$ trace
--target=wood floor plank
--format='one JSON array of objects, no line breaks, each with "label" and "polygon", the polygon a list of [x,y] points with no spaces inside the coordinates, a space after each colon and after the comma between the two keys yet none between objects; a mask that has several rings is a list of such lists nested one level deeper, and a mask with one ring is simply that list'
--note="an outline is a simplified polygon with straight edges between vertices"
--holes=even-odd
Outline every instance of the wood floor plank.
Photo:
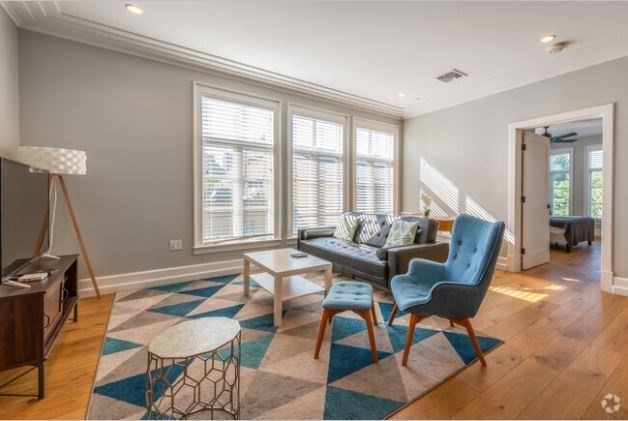
[{"label": "wood floor plank", "polygon": [[594,341],[593,343],[599,346],[611,349],[617,352],[628,354],[628,306],[606,327]]},{"label": "wood floor plank", "polygon": [[[628,408],[626,392],[628,389],[628,356],[624,356],[617,368],[607,382],[602,388],[582,417],[584,419],[609,419],[624,420],[628,419]],[[619,396],[621,400],[619,410],[608,414],[602,407],[602,399],[609,394]]]},{"label": "wood floor plank", "polygon": [[526,359],[480,395],[451,418],[458,419],[513,419],[556,377],[559,373],[539,363],[533,359]]},{"label": "wood floor plank", "polygon": [[[579,419],[589,407],[593,399],[597,396],[602,387],[610,377],[619,364],[623,356],[616,352],[596,346],[589,345],[569,366],[566,370],[562,373],[519,414],[518,418],[523,419]],[[566,394],[565,390],[570,390]]]}]

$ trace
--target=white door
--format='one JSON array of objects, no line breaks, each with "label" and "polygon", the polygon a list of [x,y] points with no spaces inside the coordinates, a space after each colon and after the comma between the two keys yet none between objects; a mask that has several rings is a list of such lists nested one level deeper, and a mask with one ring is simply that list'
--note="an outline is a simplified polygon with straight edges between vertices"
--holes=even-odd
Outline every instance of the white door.
[{"label": "white door", "polygon": [[546,137],[538,135],[531,131],[525,131],[523,137],[523,155],[522,200],[522,269],[525,270],[549,262],[550,258],[549,239],[549,159],[550,140]]}]

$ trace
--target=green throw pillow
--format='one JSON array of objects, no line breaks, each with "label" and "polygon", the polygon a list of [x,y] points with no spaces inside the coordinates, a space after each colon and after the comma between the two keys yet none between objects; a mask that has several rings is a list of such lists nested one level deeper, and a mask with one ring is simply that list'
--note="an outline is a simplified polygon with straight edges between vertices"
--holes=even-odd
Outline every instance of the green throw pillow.
[{"label": "green throw pillow", "polygon": [[350,214],[344,214],[341,218],[334,232],[333,237],[345,240],[352,241],[359,223],[358,219],[354,216]]},{"label": "green throw pillow", "polygon": [[402,246],[412,245],[414,241],[418,226],[418,222],[412,222],[400,220],[397,220],[393,222],[391,229],[384,246],[386,248]]}]

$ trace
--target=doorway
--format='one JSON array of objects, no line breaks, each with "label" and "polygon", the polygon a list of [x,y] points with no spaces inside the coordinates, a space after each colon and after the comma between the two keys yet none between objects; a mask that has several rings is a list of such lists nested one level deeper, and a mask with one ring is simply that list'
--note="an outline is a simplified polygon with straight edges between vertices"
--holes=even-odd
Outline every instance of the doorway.
[{"label": "doorway", "polygon": [[[550,230],[549,217],[550,212],[565,204],[557,203],[553,209],[550,197],[550,187],[549,180],[550,164],[549,159],[540,161],[534,167],[537,173],[531,172],[532,179],[527,181],[541,187],[538,179],[545,179],[546,192],[541,195],[535,194],[535,200],[544,196],[545,203],[536,204],[537,208],[526,219],[539,218],[539,230],[533,230],[526,239],[526,245],[531,244],[532,249],[524,251],[524,208],[521,200],[527,201],[529,197],[523,197],[525,176],[524,169],[525,161],[523,148],[526,140],[532,139],[536,156],[550,152],[551,137],[543,136],[534,130],[581,121],[601,119],[603,173],[607,176],[602,177],[602,200],[600,206],[603,217],[599,224],[599,232],[601,236],[601,289],[608,292],[614,292],[612,264],[613,156],[613,124],[614,104],[602,106],[547,116],[510,124],[509,129],[509,178],[508,229],[511,235],[508,244],[508,271],[519,272],[524,267],[532,267],[543,262],[546,255],[549,261]],[[557,202],[560,202],[560,195],[557,195]],[[538,139],[542,136],[549,140]]]}]

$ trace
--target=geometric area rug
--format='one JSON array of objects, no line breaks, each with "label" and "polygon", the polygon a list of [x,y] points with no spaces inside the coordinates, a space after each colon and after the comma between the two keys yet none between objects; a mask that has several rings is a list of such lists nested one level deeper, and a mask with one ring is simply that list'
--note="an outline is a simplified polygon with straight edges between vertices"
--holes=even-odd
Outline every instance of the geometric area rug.
[{"label": "geometric area rug", "polygon": [[[146,419],[145,377],[148,344],[153,337],[169,327],[186,320],[220,316],[238,319],[242,328],[240,395],[240,419],[382,419],[428,392],[475,361],[476,355],[466,332],[458,328],[450,328],[448,321],[432,318],[427,319],[417,326],[407,368],[400,365],[405,341],[409,316],[400,312],[392,327],[385,325],[392,308],[391,294],[375,290],[375,297],[378,326],[374,328],[380,363],[372,364],[366,326],[362,319],[350,312],[338,314],[326,332],[319,359],[314,361],[313,356],[321,313],[322,293],[301,297],[284,304],[283,324],[280,328],[273,327],[273,303],[271,295],[251,281],[250,297],[243,297],[241,275],[230,275],[208,279],[177,283],[117,294],[113,305],[88,411],[88,419]],[[477,333],[483,352],[488,352],[500,345],[502,341]],[[321,282],[318,276],[313,281]]]}]

